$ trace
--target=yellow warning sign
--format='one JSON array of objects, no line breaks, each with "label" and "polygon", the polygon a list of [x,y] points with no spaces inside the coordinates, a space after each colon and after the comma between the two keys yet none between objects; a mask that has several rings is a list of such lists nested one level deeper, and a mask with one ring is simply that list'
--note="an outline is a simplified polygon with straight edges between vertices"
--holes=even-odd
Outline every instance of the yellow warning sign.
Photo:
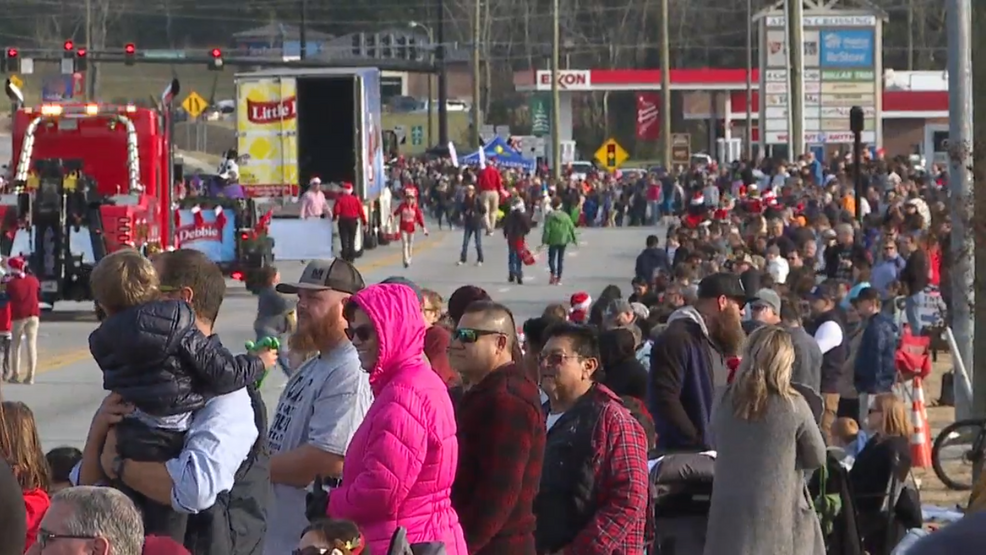
[{"label": "yellow warning sign", "polygon": [[23,82],[21,78],[17,75],[12,75],[8,78],[11,84],[19,89],[23,90]]},{"label": "yellow warning sign", "polygon": [[192,91],[185,99],[182,103],[182,106],[191,118],[197,118],[205,111],[208,106],[208,102],[196,92]]},{"label": "yellow warning sign", "polygon": [[602,165],[611,171],[615,170],[629,159],[629,155],[625,149],[614,139],[610,138],[595,152],[595,159]]}]

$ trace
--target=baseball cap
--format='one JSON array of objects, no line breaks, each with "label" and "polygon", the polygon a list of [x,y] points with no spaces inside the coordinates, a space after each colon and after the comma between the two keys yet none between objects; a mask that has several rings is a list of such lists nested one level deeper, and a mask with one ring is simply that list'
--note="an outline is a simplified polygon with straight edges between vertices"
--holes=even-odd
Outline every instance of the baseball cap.
[{"label": "baseball cap", "polygon": [[855,304],[864,301],[881,301],[880,293],[873,287],[865,287],[858,291],[855,297],[850,300]]},{"label": "baseball cap", "polygon": [[809,300],[834,300],[836,296],[833,287],[826,283],[822,283],[815,286],[808,295]]},{"label": "baseball cap", "polygon": [[779,315],[781,311],[781,300],[779,295],[775,290],[768,288],[762,288],[756,293],[757,300],[753,302],[754,306],[760,305],[770,308],[774,313]]},{"label": "baseball cap", "polygon": [[278,292],[288,294],[296,294],[302,289],[311,291],[332,290],[352,294],[357,293],[365,287],[365,283],[358,269],[350,263],[339,258],[310,261],[306,267],[297,283],[280,283],[275,287]]},{"label": "baseball cap", "polygon": [[706,299],[715,298],[723,296],[730,298],[744,305],[756,301],[756,297],[749,294],[744,286],[740,276],[731,273],[723,272],[719,272],[708,276],[702,279],[698,284],[697,295],[698,299]]},{"label": "baseball cap", "polygon": [[607,306],[604,313],[605,319],[609,320],[614,318],[621,314],[633,312],[633,308],[627,300],[621,298],[612,300]]}]

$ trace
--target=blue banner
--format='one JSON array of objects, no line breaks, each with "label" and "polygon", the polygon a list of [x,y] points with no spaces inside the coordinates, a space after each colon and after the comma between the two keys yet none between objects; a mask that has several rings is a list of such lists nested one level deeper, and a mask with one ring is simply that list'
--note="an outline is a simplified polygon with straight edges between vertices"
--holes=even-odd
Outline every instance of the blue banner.
[{"label": "blue banner", "polygon": [[874,64],[875,43],[874,38],[874,29],[856,29],[852,30],[824,31],[821,33],[820,48],[820,68],[871,68]]},{"label": "blue banner", "polygon": [[202,210],[198,212],[198,218],[192,209],[180,209],[176,233],[180,248],[187,248],[197,250],[207,255],[210,260],[217,263],[227,263],[236,261],[235,218],[226,216],[213,210]]}]

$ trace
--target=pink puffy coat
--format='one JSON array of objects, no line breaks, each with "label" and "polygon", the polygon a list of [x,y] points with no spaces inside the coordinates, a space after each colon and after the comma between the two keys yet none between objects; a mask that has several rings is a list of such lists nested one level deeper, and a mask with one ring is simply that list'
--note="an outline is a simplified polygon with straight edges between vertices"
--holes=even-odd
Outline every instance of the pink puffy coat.
[{"label": "pink puffy coat", "polygon": [[429,365],[423,353],[426,327],[416,293],[405,285],[383,284],[370,286],[352,297],[374,324],[379,340],[379,359],[369,378],[375,399],[347,449],[341,486],[330,494],[328,513],[331,517],[348,519],[356,522],[367,541],[371,553],[386,554],[391,537],[398,526],[406,527],[409,542],[443,541],[449,555],[467,555],[467,548],[457,514],[451,504],[450,495],[458,460],[455,415],[447,387]]}]

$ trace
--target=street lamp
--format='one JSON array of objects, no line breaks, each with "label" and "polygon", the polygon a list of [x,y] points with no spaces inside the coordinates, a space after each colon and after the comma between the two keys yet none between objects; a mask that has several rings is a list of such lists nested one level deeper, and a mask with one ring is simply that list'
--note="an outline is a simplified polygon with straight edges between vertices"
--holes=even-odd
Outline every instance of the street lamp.
[{"label": "street lamp", "polygon": [[[434,105],[433,82],[434,76],[430,71],[427,75],[427,91],[428,97],[427,120],[427,143],[429,148],[434,145],[432,141],[433,135],[433,119]],[[420,22],[412,21],[407,25],[412,29],[420,29],[424,31],[428,39],[428,51],[433,52],[434,44],[434,35],[431,27]],[[433,66],[434,58],[433,53],[429,58]]]}]

